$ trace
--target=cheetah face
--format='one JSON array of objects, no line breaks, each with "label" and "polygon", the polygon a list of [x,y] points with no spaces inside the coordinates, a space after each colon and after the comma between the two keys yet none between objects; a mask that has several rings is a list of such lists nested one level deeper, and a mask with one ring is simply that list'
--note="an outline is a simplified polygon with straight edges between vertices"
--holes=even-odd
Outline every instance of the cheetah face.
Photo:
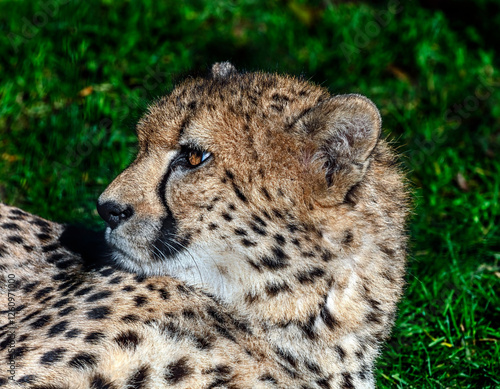
[{"label": "cheetah face", "polygon": [[305,278],[324,273],[320,265],[334,255],[333,242],[340,233],[328,227],[339,216],[336,212],[349,190],[361,180],[369,165],[370,155],[377,142],[380,130],[379,112],[368,99],[355,95],[331,97],[326,90],[301,80],[262,73],[238,74],[230,64],[215,64],[210,78],[188,80],[153,105],[138,125],[139,151],[135,161],[110,184],[98,200],[98,211],[108,224],[106,238],[113,251],[115,260],[128,270],[147,275],[169,274],[221,296],[240,294],[239,285],[250,284],[270,290],[283,284],[285,278],[302,271]]}]

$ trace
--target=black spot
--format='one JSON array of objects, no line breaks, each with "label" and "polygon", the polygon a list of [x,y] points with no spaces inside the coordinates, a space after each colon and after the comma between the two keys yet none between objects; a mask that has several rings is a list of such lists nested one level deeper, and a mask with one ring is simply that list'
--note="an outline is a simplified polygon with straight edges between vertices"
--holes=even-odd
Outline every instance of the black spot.
[{"label": "black spot", "polygon": [[291,242],[296,246],[300,248],[301,246],[300,242],[297,238],[293,238]]},{"label": "black spot", "polygon": [[39,299],[43,297],[49,293],[49,292],[53,291],[53,287],[46,287],[42,289],[41,289],[35,294],[34,298],[38,300]]},{"label": "black spot", "polygon": [[268,374],[265,374],[259,377],[260,382],[261,381],[266,382],[266,381],[271,383],[275,385],[277,385],[278,382],[277,381],[272,375]]},{"label": "black spot", "polygon": [[87,317],[92,320],[100,320],[105,318],[110,315],[111,311],[110,307],[104,306],[100,306],[87,311]]},{"label": "black spot", "polygon": [[346,354],[346,353],[342,347],[338,345],[336,345],[335,344],[334,349],[338,355],[341,362],[344,362]]},{"label": "black spot", "polygon": [[252,247],[257,245],[258,244],[245,238],[241,240],[242,244],[246,247]]},{"label": "black spot", "polygon": [[260,217],[257,215],[253,214],[252,217],[253,220],[257,223],[264,227],[267,227],[267,223]]},{"label": "black spot", "polygon": [[123,322],[130,323],[139,321],[139,316],[132,314],[128,314],[130,315],[123,316],[121,319]]},{"label": "black spot", "polygon": [[365,364],[363,364],[362,366],[361,364],[361,369],[358,373],[359,378],[362,380],[367,380],[370,376],[370,371],[369,367]]},{"label": "black spot", "polygon": [[272,297],[276,296],[277,294],[290,291],[290,287],[285,283],[279,283],[269,282],[268,284],[267,282],[265,289],[267,294]]},{"label": "black spot", "polygon": [[36,380],[36,376],[34,375],[26,375],[19,378],[20,379],[16,382],[21,383],[26,383],[30,384],[35,382]]},{"label": "black spot", "polygon": [[121,282],[122,278],[121,276],[117,276],[113,278],[107,283],[112,284],[117,284]]},{"label": "black spot", "polygon": [[23,244],[24,242],[23,238],[20,236],[15,235],[7,237],[7,241],[11,243],[19,244]]},{"label": "black spot", "polygon": [[327,250],[324,250],[321,255],[321,259],[325,262],[329,262],[330,261],[334,258],[334,254]]},{"label": "black spot", "polygon": [[333,329],[338,326],[338,322],[332,315],[326,306],[323,306],[320,313],[321,317],[323,321],[327,326],[328,328]]},{"label": "black spot", "polygon": [[64,348],[57,348],[53,350],[45,353],[46,354],[43,354],[40,360],[41,363],[45,365],[49,365],[58,362],[62,359],[64,355],[67,350]]},{"label": "black spot", "polygon": [[95,331],[97,332],[92,332],[86,335],[86,336],[84,339],[85,342],[92,344],[96,344],[100,342],[101,340],[105,338],[105,334],[103,332]]},{"label": "black spot", "polygon": [[207,313],[219,323],[221,324],[225,324],[226,321],[225,320],[223,315],[221,315],[221,313],[213,307],[211,306],[209,306],[207,310]]},{"label": "black spot", "polygon": [[54,251],[61,247],[59,243],[51,243],[53,244],[46,245],[42,247],[42,251],[45,252]]},{"label": "black spot", "polygon": [[38,329],[41,328],[46,325],[47,325],[51,318],[51,316],[49,315],[44,315],[29,325],[34,329]]},{"label": "black spot", "polygon": [[135,332],[130,330],[126,332],[123,332],[114,339],[115,342],[121,347],[125,349],[130,349],[135,350],[140,340],[138,334]]},{"label": "black spot", "polygon": [[316,381],[317,385],[324,389],[330,389],[331,387],[328,379],[326,378],[324,378],[322,379]]},{"label": "black spot", "polygon": [[249,202],[248,201],[247,197],[242,193],[240,189],[237,185],[233,183],[233,189],[235,193],[240,200],[245,203]]},{"label": "black spot", "polygon": [[16,215],[25,217],[30,215],[29,214],[19,209],[15,208],[11,209],[10,208],[10,213]]},{"label": "black spot", "polygon": [[96,375],[92,378],[91,383],[90,389],[113,389],[117,388],[110,382],[106,380],[100,375]]},{"label": "black spot", "polygon": [[358,201],[357,197],[357,193],[359,186],[360,188],[360,183],[357,183],[348,190],[344,198],[343,203],[343,204],[347,204],[353,206],[355,206],[357,201]]},{"label": "black spot", "polygon": [[261,257],[261,263],[266,267],[272,270],[284,268],[288,266],[288,257],[283,251],[280,247],[273,246],[272,250],[273,254],[272,256],[267,256]]},{"label": "black spot", "polygon": [[87,294],[95,288],[92,286],[81,289],[74,294],[76,296],[82,296],[86,294]]},{"label": "black spot", "polygon": [[228,179],[229,178],[230,180],[234,180],[234,175],[231,171],[226,169],[225,172],[225,173]]},{"label": "black spot", "polygon": [[29,223],[35,225],[36,225],[40,227],[45,231],[50,230],[50,226],[49,223],[41,219],[37,218],[35,218]]},{"label": "black spot", "polygon": [[70,275],[66,273],[62,272],[57,274],[56,274],[51,278],[55,281],[67,281],[70,277]]},{"label": "black spot", "polygon": [[353,235],[352,231],[348,230],[346,232],[345,230],[344,236],[342,242],[342,244],[348,246],[352,243],[353,239]]},{"label": "black spot", "polygon": [[143,283],[145,280],[146,279],[145,276],[141,275],[136,275],[134,278],[135,282],[139,283]]},{"label": "black spot", "polygon": [[285,238],[281,234],[277,234],[275,235],[274,236],[274,237],[277,243],[281,246],[285,244],[286,242]]},{"label": "black spot", "polygon": [[322,268],[315,267],[308,271],[300,272],[299,272],[296,277],[301,284],[305,284],[314,283],[314,282],[316,278],[320,278],[324,276],[325,272]]},{"label": "black spot", "polygon": [[302,324],[300,327],[306,336],[311,340],[315,339],[317,335],[315,331],[315,327],[316,317],[317,316],[311,315],[310,316],[305,324]]},{"label": "black spot", "polygon": [[70,306],[65,308],[60,311],[59,311],[58,315],[62,317],[63,316],[65,316],[72,312],[76,310],[77,309],[73,306]]},{"label": "black spot", "polygon": [[148,298],[145,296],[141,295],[137,295],[136,297],[135,295],[133,299],[137,307],[140,307],[148,303]]},{"label": "black spot", "polygon": [[214,223],[209,223],[208,228],[211,231],[216,230],[218,227],[218,225]]},{"label": "black spot", "polygon": [[133,286],[129,285],[124,287],[123,286],[122,290],[128,292],[134,291],[136,288]]},{"label": "black spot", "polygon": [[261,191],[268,201],[272,201],[272,198],[268,191],[265,187],[261,187]]},{"label": "black spot", "polygon": [[101,291],[103,292],[98,292],[88,297],[85,301],[88,302],[93,302],[104,299],[112,295],[112,292],[110,291]]},{"label": "black spot", "polygon": [[342,375],[343,379],[341,385],[342,385],[342,389],[355,389],[355,387],[352,382],[352,378],[350,373],[346,372],[343,372]]},{"label": "black spot", "polygon": [[49,330],[47,334],[50,338],[51,337],[55,336],[66,330],[67,327],[69,323],[67,322],[69,321],[62,321],[52,326]]},{"label": "black spot", "polygon": [[145,366],[143,366],[130,376],[126,383],[125,387],[130,388],[137,389],[141,389],[146,387],[147,381],[149,377],[149,369]]},{"label": "black spot", "polygon": [[198,337],[198,336],[194,338],[195,345],[198,349],[203,350],[207,350],[211,348],[212,348],[212,339],[209,337]]},{"label": "black spot", "polygon": [[385,254],[390,257],[393,257],[395,254],[395,250],[392,249],[385,245],[381,244],[380,243],[379,248],[384,254]]},{"label": "black spot", "polygon": [[40,282],[39,281],[35,281],[27,284],[22,288],[25,293],[29,293],[33,291],[34,288],[40,284]]},{"label": "black spot", "polygon": [[0,343],[0,351],[4,350],[5,349],[14,342],[15,342],[15,335],[11,333]]},{"label": "black spot", "polygon": [[70,259],[65,261],[56,263],[56,267],[61,270],[64,270],[68,268],[74,264],[74,261]]},{"label": "black spot", "polygon": [[21,322],[25,322],[36,316],[42,312],[42,310],[40,309],[29,314],[22,319],[21,318]]},{"label": "black spot", "polygon": [[253,231],[260,235],[265,236],[267,235],[267,232],[259,226],[256,224],[252,222],[251,224],[250,222],[250,226]]},{"label": "black spot", "polygon": [[225,212],[221,214],[224,219],[229,222],[233,220],[233,217],[229,214]]},{"label": "black spot", "polygon": [[21,230],[21,229],[18,224],[14,223],[5,223],[0,226],[5,229],[16,230]]},{"label": "black spot", "polygon": [[81,332],[81,330],[77,329],[72,329],[68,331],[67,331],[65,335],[66,338],[76,338]]},{"label": "black spot", "polygon": [[20,336],[18,340],[18,342],[22,342],[27,340],[30,336],[29,334],[24,334]]},{"label": "black spot", "polygon": [[310,371],[317,375],[321,374],[321,370],[319,366],[319,365],[312,361],[308,360],[306,360],[305,363],[306,368]]},{"label": "black spot", "polygon": [[192,373],[192,368],[187,365],[187,358],[183,357],[177,361],[171,363],[166,367],[164,377],[166,381],[170,384],[176,384],[184,379]]},{"label": "black spot", "polygon": [[40,233],[35,235],[43,242],[47,241],[51,239],[51,236],[45,233]]},{"label": "black spot", "polygon": [[68,365],[74,368],[79,369],[83,369],[88,367],[92,367],[96,366],[97,362],[97,358],[95,355],[85,352],[80,352],[71,359],[68,363]]},{"label": "black spot", "polygon": [[259,264],[249,259],[247,259],[247,263],[251,266],[256,270],[260,272],[262,271],[262,266]]},{"label": "black spot", "polygon": [[80,287],[83,283],[83,281],[79,281],[69,280],[59,286],[57,290],[62,291],[66,288],[68,288],[63,292],[62,293],[62,295],[66,295],[74,291]]},{"label": "black spot", "polygon": [[52,292],[55,289],[47,285],[47,287],[42,289],[41,289],[35,294],[34,298],[38,300],[45,296],[48,293]]},{"label": "black spot", "polygon": [[380,324],[382,323],[381,318],[382,315],[380,313],[376,312],[370,312],[365,318],[367,322],[376,323],[376,324]]},{"label": "black spot", "polygon": [[99,272],[102,276],[107,277],[113,274],[115,270],[112,268],[108,268],[104,269]]},{"label": "black spot", "polygon": [[29,349],[25,346],[21,346],[13,349],[13,351],[9,352],[9,359],[17,361],[21,359],[28,350]]},{"label": "black spot", "polygon": [[196,316],[195,312],[193,310],[189,309],[184,309],[182,313],[183,317],[187,319],[194,319]]},{"label": "black spot", "polygon": [[220,325],[216,324],[214,327],[220,335],[232,341],[233,342],[237,343],[236,338],[231,334],[227,328],[223,327]]},{"label": "black spot", "polygon": [[297,366],[297,359],[289,352],[285,350],[279,348],[277,349],[276,350],[276,354],[283,359],[290,365],[294,368],[298,367]]},{"label": "black spot", "polygon": [[170,292],[163,288],[159,289],[158,290],[160,297],[164,300],[168,300],[170,297]]},{"label": "black spot", "polygon": [[190,295],[190,291],[186,286],[182,284],[178,284],[176,288],[177,288],[177,290],[183,294],[188,295]]},{"label": "black spot", "polygon": [[244,229],[240,228],[236,228],[234,231],[236,235],[241,236],[247,236],[247,233]]}]

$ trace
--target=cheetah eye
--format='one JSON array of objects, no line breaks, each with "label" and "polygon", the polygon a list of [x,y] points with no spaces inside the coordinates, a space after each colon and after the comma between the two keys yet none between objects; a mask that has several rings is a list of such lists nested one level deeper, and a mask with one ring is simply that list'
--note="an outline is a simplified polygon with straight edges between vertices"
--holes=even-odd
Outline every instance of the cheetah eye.
[{"label": "cheetah eye", "polygon": [[211,153],[206,151],[202,151],[198,148],[187,146],[182,146],[179,154],[172,164],[172,168],[179,167],[190,168],[194,168],[198,167],[208,160],[212,155]]},{"label": "cheetah eye", "polygon": [[208,152],[204,152],[197,150],[192,149],[188,151],[187,155],[187,159],[190,167],[194,167],[198,166],[207,160],[211,155],[212,154]]}]

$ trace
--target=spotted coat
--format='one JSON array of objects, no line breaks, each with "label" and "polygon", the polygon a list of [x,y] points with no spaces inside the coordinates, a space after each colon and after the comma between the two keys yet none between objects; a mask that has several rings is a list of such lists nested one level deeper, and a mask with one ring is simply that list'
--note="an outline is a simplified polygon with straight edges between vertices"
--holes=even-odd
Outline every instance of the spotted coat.
[{"label": "spotted coat", "polygon": [[[175,88],[171,94],[155,102],[138,125],[139,152],[135,161],[113,181],[99,199],[98,211],[108,224],[104,235],[109,249],[101,245],[101,236],[46,221],[9,206],[0,206],[0,268],[2,273],[0,358],[4,367],[15,360],[14,377],[4,370],[0,371],[0,383],[14,388],[372,388],[374,363],[392,325],[403,284],[406,249],[405,221],[408,213],[408,196],[398,164],[386,141],[380,138],[381,122],[378,110],[367,98],[357,95],[332,96],[324,89],[297,78],[261,73],[238,73],[230,63],[215,64],[208,78],[189,79]],[[16,297],[9,309],[9,292]]]}]

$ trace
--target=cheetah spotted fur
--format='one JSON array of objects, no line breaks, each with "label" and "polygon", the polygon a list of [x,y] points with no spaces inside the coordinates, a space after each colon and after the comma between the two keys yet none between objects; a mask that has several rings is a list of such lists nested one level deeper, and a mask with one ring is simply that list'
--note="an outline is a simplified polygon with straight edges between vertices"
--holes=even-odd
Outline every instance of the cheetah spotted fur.
[{"label": "cheetah spotted fur", "polygon": [[9,388],[111,388],[374,388],[374,363],[394,321],[396,306],[402,292],[407,241],[405,227],[408,210],[408,195],[400,168],[387,142],[380,138],[381,122],[379,111],[370,100],[359,95],[330,95],[328,91],[302,79],[266,73],[239,73],[230,63],[217,63],[206,78],[189,78],[153,104],[137,125],[139,152],[134,162],[112,182],[98,200],[98,211],[108,224],[104,235],[108,248],[100,248],[100,235],[47,221],[7,205],[0,205],[0,268],[2,275],[0,329],[0,385]]}]

